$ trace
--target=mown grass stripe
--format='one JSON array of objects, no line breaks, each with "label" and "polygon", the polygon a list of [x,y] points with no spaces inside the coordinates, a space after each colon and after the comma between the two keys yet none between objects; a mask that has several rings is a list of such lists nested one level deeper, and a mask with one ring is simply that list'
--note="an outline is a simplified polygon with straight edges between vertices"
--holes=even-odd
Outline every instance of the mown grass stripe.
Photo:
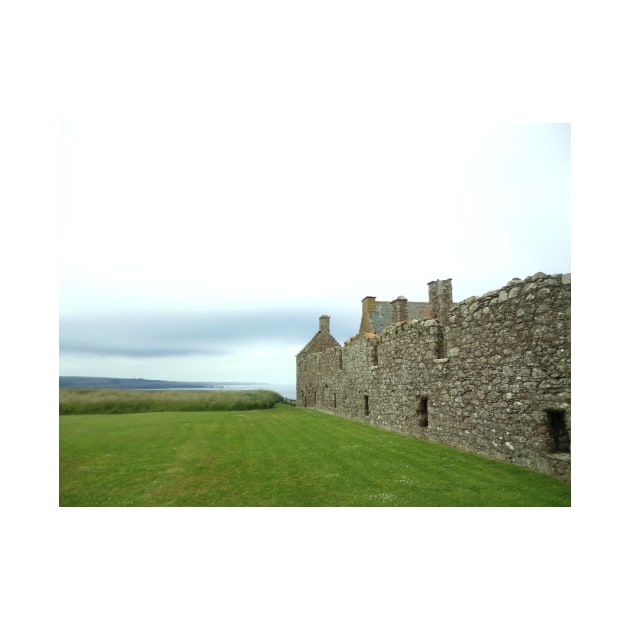
[{"label": "mown grass stripe", "polygon": [[279,405],[272,409],[228,412],[168,412],[135,414],[60,416],[60,505],[144,506],[570,506],[570,485],[563,481],[505,463],[495,461],[307,409]]}]

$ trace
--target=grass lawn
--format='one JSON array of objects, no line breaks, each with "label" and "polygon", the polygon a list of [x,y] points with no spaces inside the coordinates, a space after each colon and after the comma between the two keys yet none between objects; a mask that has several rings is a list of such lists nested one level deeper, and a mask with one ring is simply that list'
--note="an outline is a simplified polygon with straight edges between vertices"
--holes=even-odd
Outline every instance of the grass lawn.
[{"label": "grass lawn", "polygon": [[270,409],[239,411],[158,412],[108,415],[60,415],[60,506],[570,506],[570,485],[565,481],[513,466],[308,409],[279,405]]}]

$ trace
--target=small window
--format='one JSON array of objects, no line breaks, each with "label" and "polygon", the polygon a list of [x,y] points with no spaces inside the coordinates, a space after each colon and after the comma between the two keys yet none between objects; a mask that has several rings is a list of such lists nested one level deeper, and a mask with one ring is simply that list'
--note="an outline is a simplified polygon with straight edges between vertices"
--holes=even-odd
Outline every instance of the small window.
[{"label": "small window", "polygon": [[369,396],[365,395],[364,396],[364,413],[366,416],[369,415]]},{"label": "small window", "polygon": [[416,411],[418,418],[419,422],[419,426],[424,427],[428,427],[428,397],[424,396],[416,396]]},{"label": "small window", "polygon": [[333,393],[333,408],[336,408],[337,406],[337,394],[335,393]]},{"label": "small window", "polygon": [[546,410],[547,421],[554,444],[554,452],[561,453],[570,453],[570,438],[566,423],[565,412],[562,410]]},{"label": "small window", "polygon": [[368,348],[368,357],[370,366],[374,367],[378,366],[378,347],[376,342],[372,342]]},{"label": "small window", "polygon": [[447,357],[447,351],[445,342],[444,338],[444,334],[442,326],[438,326],[438,340],[437,355],[439,359]]}]

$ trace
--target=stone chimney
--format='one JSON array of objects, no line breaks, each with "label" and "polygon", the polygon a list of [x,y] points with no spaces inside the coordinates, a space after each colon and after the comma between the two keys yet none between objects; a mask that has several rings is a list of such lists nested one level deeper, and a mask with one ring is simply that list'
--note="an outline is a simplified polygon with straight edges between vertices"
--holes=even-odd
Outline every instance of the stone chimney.
[{"label": "stone chimney", "polygon": [[448,313],[453,305],[451,279],[445,280],[437,280],[428,283],[429,291],[429,300],[431,309],[433,314],[433,318],[445,323]]},{"label": "stone chimney", "polygon": [[376,310],[376,298],[372,296],[365,296],[362,301],[362,315],[359,333],[373,333],[375,332],[373,324],[371,319],[370,314]]},{"label": "stone chimney", "polygon": [[400,296],[391,302],[391,312],[392,324],[396,324],[402,322],[407,321],[408,317],[408,300],[404,296]]},{"label": "stone chimney", "polygon": [[321,315],[319,319],[319,331],[325,333],[330,334],[330,316],[328,315]]}]

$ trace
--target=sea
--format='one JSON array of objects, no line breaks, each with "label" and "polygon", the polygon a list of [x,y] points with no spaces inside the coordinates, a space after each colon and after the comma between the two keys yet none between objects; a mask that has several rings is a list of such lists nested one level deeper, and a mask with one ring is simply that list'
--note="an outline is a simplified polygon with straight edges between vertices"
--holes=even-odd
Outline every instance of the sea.
[{"label": "sea", "polygon": [[274,391],[286,398],[292,400],[296,400],[296,387],[295,383],[289,384],[273,384],[263,383],[257,384],[249,384],[243,385],[243,384],[223,386],[222,389],[238,390],[257,389],[264,389]]}]

